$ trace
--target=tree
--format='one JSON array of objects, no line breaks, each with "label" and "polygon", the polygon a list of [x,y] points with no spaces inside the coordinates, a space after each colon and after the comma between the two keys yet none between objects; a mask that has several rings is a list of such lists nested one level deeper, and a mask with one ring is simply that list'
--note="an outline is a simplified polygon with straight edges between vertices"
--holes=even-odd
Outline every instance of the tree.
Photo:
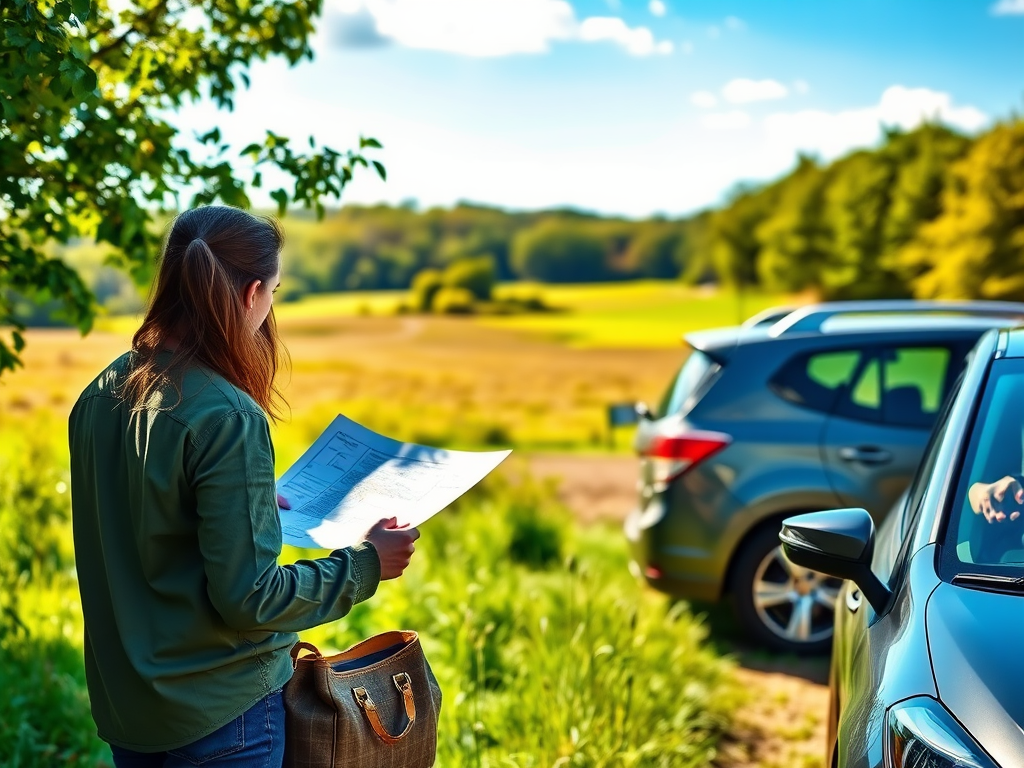
[{"label": "tree", "polygon": [[917,235],[900,254],[901,261],[920,275],[914,281],[914,293],[923,298],[971,298],[1024,300],[1024,120],[1018,120],[996,127],[978,139],[965,157],[954,165],[942,199],[942,213],[933,221],[921,227]]},{"label": "tree", "polygon": [[606,244],[603,239],[590,231],[582,224],[576,221],[554,218],[545,220],[517,234],[513,241],[512,258],[513,267],[519,276],[541,281],[559,283],[597,281],[606,279],[608,275]]},{"label": "tree", "polygon": [[762,189],[741,189],[726,206],[711,215],[709,226],[708,245],[710,265],[723,283],[735,287],[757,284],[759,280],[757,265],[760,256],[761,244],[756,235],[758,226],[767,218],[773,209],[778,195],[778,184]]},{"label": "tree", "polygon": [[828,171],[821,169],[813,159],[801,156],[797,169],[781,184],[778,200],[771,213],[758,227],[756,234],[762,248],[757,265],[759,276],[766,287],[773,290],[797,291],[822,288],[822,274],[832,254],[832,232],[826,215],[825,194],[829,179]]},{"label": "tree", "polygon": [[653,278],[676,278],[680,276],[683,267],[681,255],[684,242],[683,232],[680,227],[658,223],[650,223],[641,227],[639,232],[630,244],[626,257],[626,263],[638,276]]},{"label": "tree", "polygon": [[282,55],[291,65],[313,56],[308,42],[324,0],[152,0],[4,0],[0,5],[0,326],[12,329],[0,337],[0,373],[20,364],[24,325],[14,310],[19,294],[38,303],[56,300],[61,317],[88,332],[96,309],[96,300],[76,272],[47,251],[51,244],[89,238],[110,246],[108,261],[144,283],[149,280],[160,242],[152,222],[158,213],[180,208],[185,190],[194,190],[189,205],[216,202],[248,207],[246,184],[236,166],[239,158],[248,159],[248,184],[260,187],[263,167],[278,167],[292,182],[270,192],[282,215],[290,202],[323,212],[322,199],[338,197],[358,166],[373,165],[383,178],[385,168],[362,152],[381,146],[373,139],[361,139],[358,150],[317,149],[311,136],[309,153],[296,152],[287,139],[268,130],[264,142],[237,149],[224,142],[215,126],[198,138],[206,152],[185,150],[169,115],[187,101],[208,95],[219,108],[231,109],[237,88],[247,86],[250,63]]}]

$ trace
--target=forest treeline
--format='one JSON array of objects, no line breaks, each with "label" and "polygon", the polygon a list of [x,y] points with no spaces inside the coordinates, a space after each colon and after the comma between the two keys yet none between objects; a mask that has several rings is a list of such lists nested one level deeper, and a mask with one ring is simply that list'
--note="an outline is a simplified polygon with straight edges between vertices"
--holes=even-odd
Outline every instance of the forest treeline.
[{"label": "forest treeline", "polygon": [[[934,297],[1024,299],[1024,120],[999,124],[973,139],[938,124],[926,124],[910,132],[889,130],[878,147],[854,152],[829,164],[803,155],[789,174],[773,183],[738,188],[721,207],[679,219],[657,218],[638,220],[603,217],[572,210],[516,212],[469,204],[420,211],[414,206],[347,206],[318,221],[299,212],[285,218],[287,236],[282,299],[293,299],[307,293],[409,288],[420,274],[444,275],[466,270],[502,281],[525,280],[555,283],[661,278],[759,287],[771,291],[811,292],[826,298]],[[101,249],[80,246],[68,254],[104,303],[116,311],[137,300],[115,271],[102,267]]]},{"label": "forest treeline", "polygon": [[774,183],[737,190],[721,208],[678,220],[655,218],[639,221],[599,217],[571,211],[516,213],[468,205],[419,212],[411,208],[347,207],[320,223],[295,227],[286,267],[295,292],[407,287],[423,268],[445,269],[462,260],[490,259],[499,280],[527,279],[548,282],[585,282],[639,278],[673,278],[759,286],[770,291],[810,291],[827,298],[937,297],[1024,298],[1024,121],[1016,119],[972,139],[938,124],[926,124],[910,132],[888,131],[879,147],[857,151],[829,164],[801,156],[793,171]]}]

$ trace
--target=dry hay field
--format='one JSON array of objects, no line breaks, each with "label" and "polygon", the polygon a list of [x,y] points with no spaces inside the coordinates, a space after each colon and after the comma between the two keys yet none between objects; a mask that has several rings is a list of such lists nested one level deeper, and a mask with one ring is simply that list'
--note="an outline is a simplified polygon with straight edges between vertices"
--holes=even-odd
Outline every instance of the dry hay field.
[{"label": "dry hay field", "polygon": [[[736,322],[739,317],[785,300],[776,296],[742,297],[688,288],[673,282],[650,282],[556,287],[508,286],[503,291],[539,293],[556,312],[510,317],[447,317],[395,314],[393,309],[407,297],[401,293],[350,294],[312,297],[275,308],[290,364],[280,379],[292,413],[274,430],[279,472],[284,470],[339,412],[395,438],[460,449],[515,448],[506,470],[559,478],[562,499],[583,518],[622,517],[633,500],[635,475],[629,427],[609,436],[605,412],[609,403],[640,400],[657,402],[687,353],[681,337],[684,331]],[[103,318],[86,338],[69,329],[29,330],[23,368],[0,378],[0,429],[47,429],[59,433],[78,394],[98,371],[128,348],[139,317]]]}]

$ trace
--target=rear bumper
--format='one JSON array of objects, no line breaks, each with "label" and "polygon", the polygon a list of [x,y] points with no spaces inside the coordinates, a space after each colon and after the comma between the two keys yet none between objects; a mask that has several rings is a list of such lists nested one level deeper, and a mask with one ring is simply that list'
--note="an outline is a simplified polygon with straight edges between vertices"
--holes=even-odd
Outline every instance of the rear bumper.
[{"label": "rear bumper", "polygon": [[725,573],[722,556],[714,551],[671,543],[661,535],[665,530],[663,500],[653,499],[644,510],[636,509],[628,516],[624,524],[624,531],[631,557],[630,570],[653,588],[678,598],[707,602],[716,602],[722,597]]}]

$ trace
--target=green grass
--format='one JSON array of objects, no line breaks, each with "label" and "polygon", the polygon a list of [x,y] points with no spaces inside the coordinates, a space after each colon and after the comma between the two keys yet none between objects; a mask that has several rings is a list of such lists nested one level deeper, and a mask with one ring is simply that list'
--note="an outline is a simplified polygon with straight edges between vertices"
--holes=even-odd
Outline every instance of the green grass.
[{"label": "green grass", "polygon": [[[555,311],[550,312],[503,316],[481,315],[463,320],[490,328],[530,332],[577,348],[624,347],[679,347],[683,333],[704,328],[733,325],[766,308],[790,303],[794,300],[786,295],[755,292],[739,294],[733,292],[689,287],[674,281],[647,281],[568,285],[547,285],[524,283],[509,283],[498,286],[495,297],[539,297]],[[277,304],[274,311],[281,322],[366,316],[393,315],[402,303],[409,303],[409,293],[402,291],[379,291],[311,295],[294,302]],[[138,316],[102,317],[97,323],[97,329],[129,335],[138,323]]]},{"label": "green grass", "polygon": [[[374,633],[397,628],[417,630],[443,691],[437,765],[447,768],[546,768],[553,766],[588,768],[695,768],[709,764],[741,698],[731,673],[731,663],[717,656],[706,642],[706,628],[686,610],[641,587],[628,573],[621,532],[616,528],[578,528],[548,486],[492,479],[426,525],[412,566],[400,580],[383,583],[373,599],[357,606],[346,619],[303,633],[326,652],[346,647]],[[93,733],[82,669],[82,619],[70,553],[70,528],[65,449],[53,423],[40,422],[0,448],[0,519],[8,533],[0,548],[0,765],[36,768],[55,765],[110,766],[109,750]],[[285,561],[324,554],[286,548]]]},{"label": "green grass", "polygon": [[789,303],[792,299],[783,295],[752,293],[739,295],[725,291],[696,289],[671,281],[637,281],[639,282],[562,286],[502,286],[498,295],[538,295],[550,306],[564,311],[549,313],[482,318],[477,321],[490,327],[538,333],[574,347],[679,347],[683,333],[705,328],[735,325],[763,309]]}]

